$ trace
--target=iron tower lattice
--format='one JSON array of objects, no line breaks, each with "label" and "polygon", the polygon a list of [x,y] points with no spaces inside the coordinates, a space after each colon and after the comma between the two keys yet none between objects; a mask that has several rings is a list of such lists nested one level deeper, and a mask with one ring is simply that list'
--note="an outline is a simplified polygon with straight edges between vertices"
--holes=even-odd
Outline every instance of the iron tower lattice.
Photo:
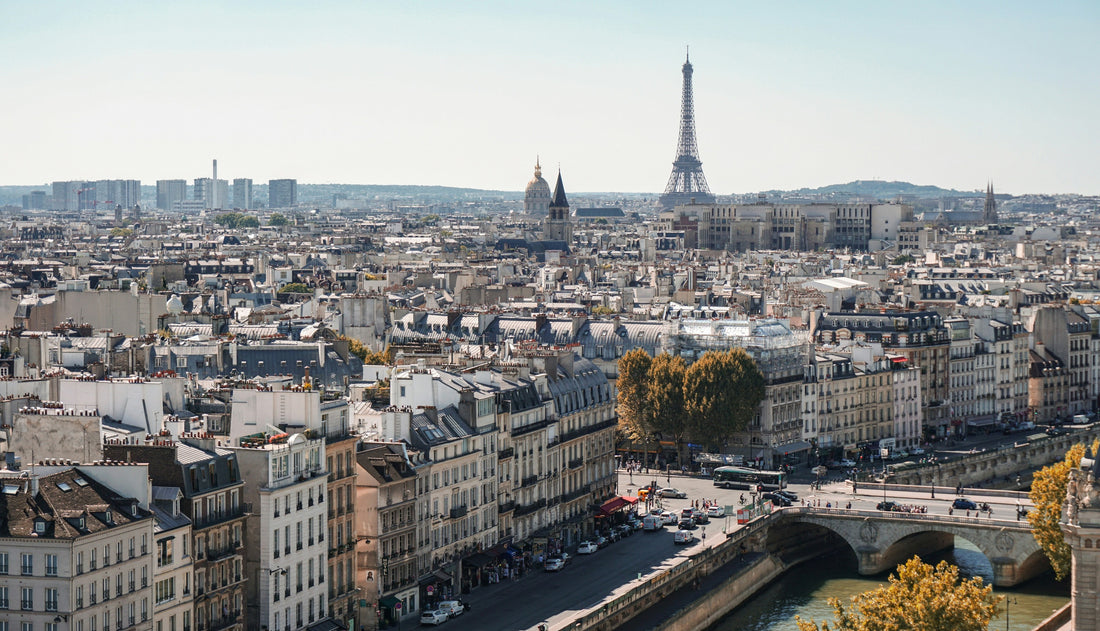
[{"label": "iron tower lattice", "polygon": [[693,69],[688,55],[682,68],[683,77],[682,102],[677,153],[672,172],[660,201],[662,206],[670,209],[679,204],[689,203],[694,199],[696,203],[714,203],[715,197],[710,191],[702,169],[702,163],[698,153],[694,120],[692,79]]}]

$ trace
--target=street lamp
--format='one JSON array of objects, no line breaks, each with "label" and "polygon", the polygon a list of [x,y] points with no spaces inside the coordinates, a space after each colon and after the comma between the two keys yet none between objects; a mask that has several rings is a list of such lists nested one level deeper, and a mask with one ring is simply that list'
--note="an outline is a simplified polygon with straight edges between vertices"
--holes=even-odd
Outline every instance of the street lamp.
[{"label": "street lamp", "polygon": [[1014,597],[1005,596],[1006,614],[1006,623],[1005,627],[1006,631],[1009,629],[1010,617],[1010,604],[1018,604],[1018,600]]}]

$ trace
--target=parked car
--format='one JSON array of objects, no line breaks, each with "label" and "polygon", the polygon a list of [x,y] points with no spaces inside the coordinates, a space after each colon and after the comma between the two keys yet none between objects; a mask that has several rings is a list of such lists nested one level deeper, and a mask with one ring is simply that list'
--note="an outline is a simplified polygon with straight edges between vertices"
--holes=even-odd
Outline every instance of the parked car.
[{"label": "parked car", "polygon": [[558,558],[562,559],[564,565],[568,565],[573,559],[572,555],[565,552],[557,553],[553,558]]},{"label": "parked car", "polygon": [[592,541],[583,541],[579,546],[577,550],[578,554],[591,554],[595,552],[598,548],[597,544]]},{"label": "parked car", "polygon": [[952,508],[959,510],[975,510],[979,507],[975,502],[966,498],[956,498],[952,503]]},{"label": "parked car", "polygon": [[459,601],[455,600],[441,601],[437,606],[437,609],[446,613],[451,618],[461,615],[465,610],[465,605]]},{"label": "parked car", "polygon": [[775,494],[780,495],[791,501],[791,502],[798,501],[798,496],[795,492],[785,489],[782,489],[775,491]]},{"label": "parked car", "polygon": [[839,461],[839,465],[843,468],[853,468],[857,466],[856,462],[849,459],[843,459]]},{"label": "parked car", "polygon": [[563,559],[559,558],[550,558],[545,561],[544,568],[545,571],[550,572],[560,571],[564,567],[565,563]]},{"label": "parked car", "polygon": [[719,518],[724,517],[724,511],[723,507],[719,506],[710,506],[707,510],[707,516],[714,518]]},{"label": "parked car", "polygon": [[601,535],[597,535],[594,540],[595,544],[596,544],[597,548],[603,548],[610,544],[611,540],[606,537]]},{"label": "parked car", "polygon": [[450,617],[446,612],[436,609],[438,610],[427,610],[423,611],[420,619],[421,625],[430,625],[435,626],[446,622]]},{"label": "parked car", "polygon": [[621,538],[630,536],[633,534],[634,530],[633,526],[629,524],[622,524],[616,527]]},{"label": "parked car", "polygon": [[680,529],[674,533],[674,543],[679,544],[687,544],[694,541],[694,534],[689,530]]},{"label": "parked car", "polygon": [[657,490],[657,497],[667,498],[686,499],[687,497],[686,492],[670,487]]},{"label": "parked car", "polygon": [[693,518],[687,517],[679,520],[678,525],[679,530],[691,530],[695,528],[696,524]]},{"label": "parked car", "polygon": [[791,501],[784,497],[771,492],[766,492],[761,495],[761,499],[770,500],[775,505],[781,507],[787,507],[792,505]]}]

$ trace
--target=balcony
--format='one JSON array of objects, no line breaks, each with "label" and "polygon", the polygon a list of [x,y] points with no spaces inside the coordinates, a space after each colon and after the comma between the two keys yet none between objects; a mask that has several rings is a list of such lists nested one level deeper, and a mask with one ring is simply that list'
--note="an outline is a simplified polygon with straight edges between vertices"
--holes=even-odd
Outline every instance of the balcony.
[{"label": "balcony", "polygon": [[[194,529],[200,529],[205,528],[229,521],[235,519],[243,517],[251,511],[251,504],[241,504],[235,508],[229,508],[225,510],[206,515],[194,521]],[[276,517],[278,517],[278,512],[276,511]]]},{"label": "balcony", "polygon": [[505,513],[511,511],[515,508],[515,501],[506,501],[508,502],[498,503],[498,513]]},{"label": "balcony", "polygon": [[209,631],[219,631],[240,623],[240,611],[231,611],[228,615],[217,620],[211,620],[206,628]]},{"label": "balcony", "polygon": [[517,506],[514,511],[514,516],[518,517],[532,513],[546,506],[546,501],[544,498],[530,504]]},{"label": "balcony", "polygon": [[463,517],[467,514],[468,510],[467,506],[463,505],[465,506],[454,507],[450,509],[450,518],[454,519],[455,518]]},{"label": "balcony", "polygon": [[498,460],[502,460],[514,457],[515,452],[514,448],[510,447],[498,452]]},{"label": "balcony", "polygon": [[533,475],[524,478],[521,482],[521,488],[526,487],[533,486],[539,479],[538,475]]},{"label": "balcony", "polygon": [[568,469],[576,469],[580,468],[583,464],[583,458],[575,458],[577,459],[570,460],[568,464]]},{"label": "balcony", "polygon": [[610,428],[617,427],[617,418],[614,418],[598,423],[573,430],[562,435],[560,441],[565,442],[593,433]]}]

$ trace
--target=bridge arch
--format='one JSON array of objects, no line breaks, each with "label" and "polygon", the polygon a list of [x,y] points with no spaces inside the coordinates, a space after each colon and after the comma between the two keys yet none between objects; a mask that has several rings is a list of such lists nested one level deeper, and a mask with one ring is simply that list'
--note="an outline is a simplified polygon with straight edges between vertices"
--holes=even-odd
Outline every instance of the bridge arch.
[{"label": "bridge arch", "polygon": [[792,522],[808,524],[827,529],[846,542],[857,555],[860,574],[871,575],[889,571],[915,554],[925,556],[954,546],[955,537],[960,537],[974,544],[989,560],[993,568],[993,583],[998,586],[1014,586],[1044,572],[1049,566],[1026,524],[1005,521],[969,520],[955,517],[921,514],[885,513],[879,511],[803,508],[783,509]]}]

